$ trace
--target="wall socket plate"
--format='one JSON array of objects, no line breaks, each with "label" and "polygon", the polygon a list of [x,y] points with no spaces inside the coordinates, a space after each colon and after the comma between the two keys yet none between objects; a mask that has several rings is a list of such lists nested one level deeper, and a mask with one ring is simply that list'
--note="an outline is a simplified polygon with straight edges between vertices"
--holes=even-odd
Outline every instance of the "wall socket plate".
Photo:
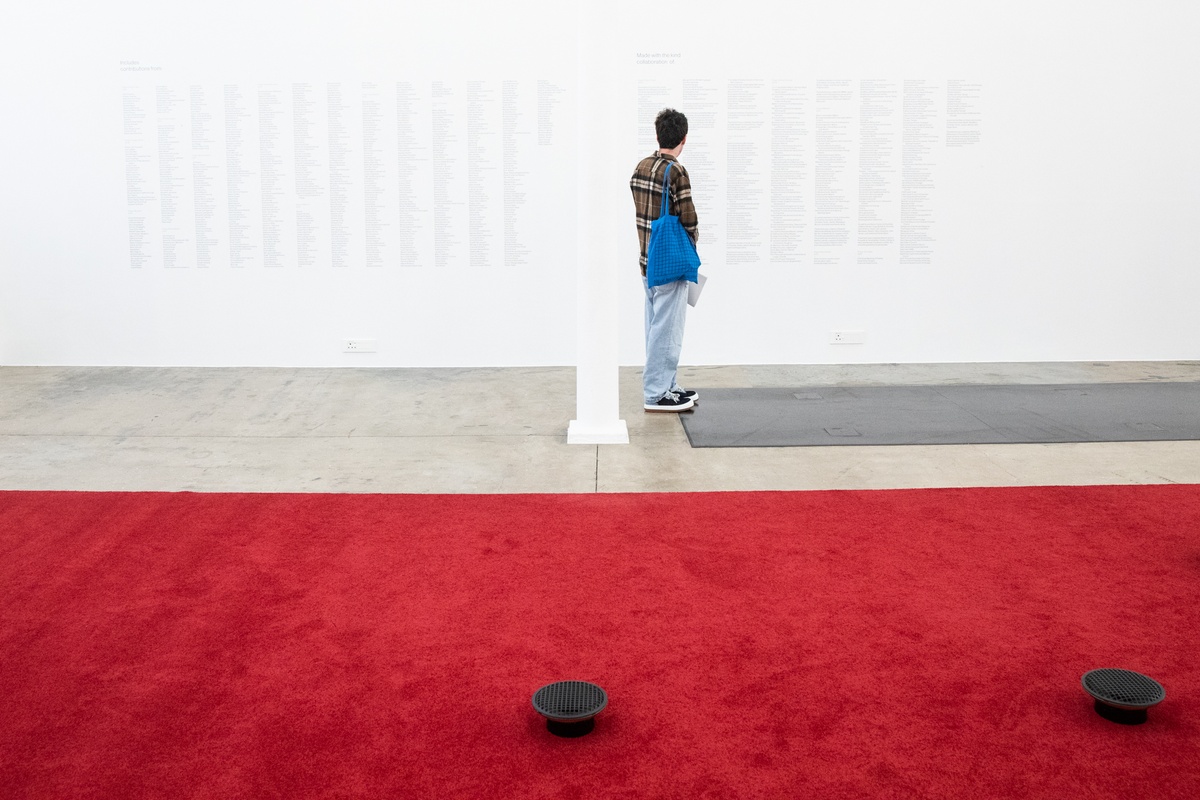
[{"label": "wall socket plate", "polygon": [[830,344],[847,344],[865,344],[865,340],[866,332],[862,330],[836,330],[830,332]]},{"label": "wall socket plate", "polygon": [[343,341],[343,353],[375,353],[377,350],[377,341],[374,339],[347,339]]}]

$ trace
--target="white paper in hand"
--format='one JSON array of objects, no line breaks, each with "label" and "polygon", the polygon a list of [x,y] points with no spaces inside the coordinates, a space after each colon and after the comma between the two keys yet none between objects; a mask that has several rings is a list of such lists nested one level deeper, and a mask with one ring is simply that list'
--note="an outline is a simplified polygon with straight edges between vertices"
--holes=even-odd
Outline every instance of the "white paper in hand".
[{"label": "white paper in hand", "polygon": [[697,303],[705,283],[707,279],[705,275],[697,273],[697,282],[693,283],[689,283],[688,290],[688,297],[687,301],[690,306],[695,307]]}]

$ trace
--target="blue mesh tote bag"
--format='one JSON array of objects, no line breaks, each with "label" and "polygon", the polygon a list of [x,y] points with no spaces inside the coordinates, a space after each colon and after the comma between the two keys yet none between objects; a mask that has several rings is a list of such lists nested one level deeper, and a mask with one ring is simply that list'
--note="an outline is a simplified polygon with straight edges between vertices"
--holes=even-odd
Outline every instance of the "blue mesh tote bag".
[{"label": "blue mesh tote bag", "polygon": [[694,245],[677,216],[669,215],[669,175],[672,164],[668,162],[664,175],[660,215],[652,222],[647,254],[647,284],[651,287],[667,284],[685,278],[692,282],[697,282],[697,271],[701,262]]}]

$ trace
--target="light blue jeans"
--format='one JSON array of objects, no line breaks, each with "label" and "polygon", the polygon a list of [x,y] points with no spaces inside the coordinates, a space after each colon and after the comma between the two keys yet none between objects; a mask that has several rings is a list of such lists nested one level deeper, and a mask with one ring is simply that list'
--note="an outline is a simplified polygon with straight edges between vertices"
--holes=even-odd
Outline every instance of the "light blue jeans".
[{"label": "light blue jeans", "polygon": [[646,360],[643,383],[645,404],[656,403],[670,391],[680,391],[676,379],[677,368],[681,353],[688,294],[688,280],[682,280],[650,288],[644,275],[643,283],[646,293],[645,316]]}]

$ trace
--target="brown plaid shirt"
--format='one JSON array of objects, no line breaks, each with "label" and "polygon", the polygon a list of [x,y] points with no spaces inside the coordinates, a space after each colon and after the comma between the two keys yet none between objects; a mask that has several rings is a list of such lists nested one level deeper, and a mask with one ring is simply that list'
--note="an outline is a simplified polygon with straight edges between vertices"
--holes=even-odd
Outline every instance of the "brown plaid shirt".
[{"label": "brown plaid shirt", "polygon": [[641,248],[640,265],[642,274],[646,275],[647,251],[652,222],[658,218],[660,212],[663,177],[666,162],[671,162],[668,210],[679,218],[682,225],[694,244],[698,239],[698,217],[692,200],[690,181],[687,171],[674,157],[656,151],[653,155],[641,160],[631,178],[630,182],[635,208],[637,226]]}]

